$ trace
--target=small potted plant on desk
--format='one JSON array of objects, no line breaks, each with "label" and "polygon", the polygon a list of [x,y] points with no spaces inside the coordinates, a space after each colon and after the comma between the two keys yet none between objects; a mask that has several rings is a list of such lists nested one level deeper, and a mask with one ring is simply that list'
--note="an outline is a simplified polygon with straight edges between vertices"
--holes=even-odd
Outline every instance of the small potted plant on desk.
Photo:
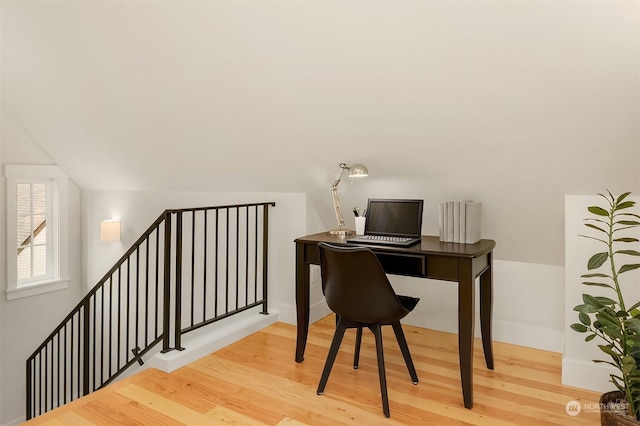
[{"label": "small potted plant on desk", "polygon": [[629,263],[622,260],[640,256],[640,252],[628,247],[635,246],[639,241],[636,237],[623,236],[623,231],[640,226],[640,216],[629,211],[636,203],[628,199],[628,192],[615,198],[608,190],[606,194],[598,194],[606,200],[606,207],[594,206],[587,207],[592,216],[584,220],[591,233],[582,236],[600,242],[606,250],[593,255],[588,261],[588,273],[582,275],[584,285],[601,287],[610,292],[611,297],[583,294],[583,303],[573,309],[578,312],[579,322],[571,325],[572,329],[580,333],[586,333],[585,341],[589,342],[597,338],[599,343],[598,347],[608,356],[608,360],[594,360],[594,362],[612,365],[617,371],[609,376],[617,389],[602,395],[600,401],[602,425],[640,425],[640,309],[640,302],[625,300],[620,284],[620,277],[623,273],[640,268],[640,263],[633,262]]}]

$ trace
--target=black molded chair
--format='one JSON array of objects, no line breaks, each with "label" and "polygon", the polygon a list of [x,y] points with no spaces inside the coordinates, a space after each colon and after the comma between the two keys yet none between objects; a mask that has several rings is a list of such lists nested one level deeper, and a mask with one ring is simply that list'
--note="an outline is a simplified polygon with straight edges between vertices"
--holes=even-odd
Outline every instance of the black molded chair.
[{"label": "black molded chair", "polygon": [[418,384],[418,379],[401,325],[399,321],[412,311],[418,302],[418,298],[396,295],[379,261],[373,252],[365,247],[339,247],[324,243],[319,243],[322,287],[328,306],[337,316],[336,329],[317,391],[318,396],[323,393],[346,329],[353,328],[357,329],[354,359],[354,369],[358,369],[360,347],[363,327],[369,328],[375,337],[383,411],[385,417],[390,417],[383,352],[382,325],[391,325],[393,329],[413,383]]}]

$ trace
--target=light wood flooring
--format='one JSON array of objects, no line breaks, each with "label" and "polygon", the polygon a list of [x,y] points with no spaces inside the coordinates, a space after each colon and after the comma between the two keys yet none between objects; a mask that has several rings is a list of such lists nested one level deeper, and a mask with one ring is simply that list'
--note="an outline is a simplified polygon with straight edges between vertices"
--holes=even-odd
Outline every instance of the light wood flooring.
[{"label": "light wood flooring", "polygon": [[599,424],[599,414],[588,408],[576,416],[568,416],[566,404],[574,400],[584,407],[597,403],[599,394],[561,385],[561,354],[494,342],[495,371],[486,370],[479,339],[475,343],[474,374],[474,407],[470,410],[463,407],[460,384],[456,335],[404,325],[404,329],[420,381],[418,385],[412,384],[391,330],[385,328],[385,355],[391,417],[387,420],[382,413],[373,335],[365,329],[359,370],[352,369],[354,330],[348,331],[323,395],[316,395],[316,389],[333,333],[333,317],[329,316],[311,326],[304,363],[294,363],[295,326],[278,323],[171,373],[148,369],[79,400],[29,421],[27,425],[70,426],[107,425],[207,425],[226,424],[249,425],[580,425]]}]

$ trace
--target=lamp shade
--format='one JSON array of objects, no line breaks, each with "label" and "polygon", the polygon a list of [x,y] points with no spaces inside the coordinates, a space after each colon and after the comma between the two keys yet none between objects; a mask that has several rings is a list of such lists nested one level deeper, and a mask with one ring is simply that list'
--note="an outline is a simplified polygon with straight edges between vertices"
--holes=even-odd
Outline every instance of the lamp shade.
[{"label": "lamp shade", "polygon": [[368,171],[367,167],[362,164],[358,163],[356,163],[349,167],[349,177],[361,177],[368,176]]},{"label": "lamp shade", "polygon": [[101,241],[120,241],[120,231],[121,225],[120,221],[116,220],[105,220],[101,222]]}]

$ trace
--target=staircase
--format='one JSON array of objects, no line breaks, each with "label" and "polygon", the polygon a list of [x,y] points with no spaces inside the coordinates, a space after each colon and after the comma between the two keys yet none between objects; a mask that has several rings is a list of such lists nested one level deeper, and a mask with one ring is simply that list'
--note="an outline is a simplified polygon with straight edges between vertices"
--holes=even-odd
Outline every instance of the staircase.
[{"label": "staircase", "polygon": [[267,314],[268,239],[269,207],[275,206],[274,202],[256,203],[173,210],[166,210],[157,219],[53,331],[26,361],[26,416],[27,420],[56,408],[106,386],[134,364],[142,364],[144,355],[161,343],[163,352],[182,350],[181,339],[184,334],[253,308],[261,308],[260,313]]}]

